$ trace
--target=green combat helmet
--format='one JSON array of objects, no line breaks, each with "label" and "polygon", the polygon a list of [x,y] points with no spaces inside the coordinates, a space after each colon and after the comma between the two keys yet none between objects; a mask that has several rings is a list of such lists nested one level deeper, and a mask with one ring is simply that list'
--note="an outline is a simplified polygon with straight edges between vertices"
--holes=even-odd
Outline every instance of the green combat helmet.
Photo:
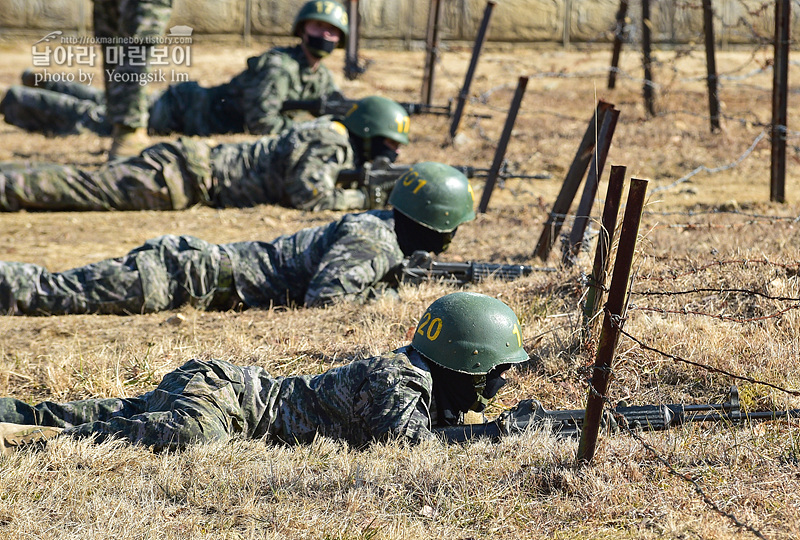
[{"label": "green combat helmet", "polygon": [[453,232],[460,224],[475,219],[474,204],[474,194],[471,186],[465,175],[451,166],[436,162],[422,162],[414,165],[397,180],[388,202],[398,211],[414,221],[440,233]]},{"label": "green combat helmet", "polygon": [[355,103],[345,115],[342,122],[350,133],[367,140],[376,137],[384,137],[402,144],[408,144],[409,138],[410,117],[405,109],[393,100],[379,96],[371,96],[361,99]]},{"label": "green combat helmet", "polygon": [[336,46],[344,48],[349,34],[349,24],[347,11],[342,4],[337,1],[331,0],[312,0],[305,3],[300,9],[293,24],[292,35],[301,37],[302,31],[303,23],[310,20],[316,20],[331,24],[342,32],[342,38]]},{"label": "green combat helmet", "polygon": [[520,324],[514,312],[502,301],[486,295],[468,292],[455,292],[439,298],[430,305],[419,321],[412,340],[412,346],[430,361],[450,370],[471,375],[485,375],[498,365],[519,363],[528,360],[528,355],[523,348]]}]

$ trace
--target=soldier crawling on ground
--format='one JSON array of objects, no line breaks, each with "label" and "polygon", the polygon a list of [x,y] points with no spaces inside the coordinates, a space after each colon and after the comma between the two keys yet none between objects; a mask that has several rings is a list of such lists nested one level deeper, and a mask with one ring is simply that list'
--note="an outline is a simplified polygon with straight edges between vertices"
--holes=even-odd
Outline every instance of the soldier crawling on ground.
[{"label": "soldier crawling on ground", "polygon": [[[355,361],[314,376],[273,377],[259,366],[241,367],[222,360],[192,360],[166,375],[157,388],[138,397],[93,399],[62,403],[44,402],[34,406],[13,398],[0,398],[0,450],[5,454],[20,446],[59,436],[120,439],[162,450],[215,441],[225,442],[237,437],[289,444],[308,444],[318,435],[341,439],[356,447],[393,437],[402,438],[414,443],[435,438],[438,430],[456,425],[454,441],[465,413],[472,411],[480,412],[504,384],[503,373],[513,365],[527,360],[519,320],[512,310],[500,300],[476,293],[456,292],[435,300],[421,317],[410,345],[375,357]],[[442,431],[444,437],[450,440],[452,430]]]},{"label": "soldier crawling on ground", "polygon": [[466,177],[453,167],[436,162],[423,162],[413,166],[398,179],[389,199],[392,210],[375,210],[348,215],[327,225],[302,230],[294,234],[279,237],[271,242],[249,241],[217,245],[189,236],[163,236],[149,241],[124,256],[53,274],[39,265],[15,262],[0,262],[0,313],[12,315],[55,315],[88,313],[125,314],[152,313],[191,304],[200,309],[223,309],[285,305],[323,306],[339,301],[363,301],[373,295],[389,292],[404,259],[417,250],[440,253],[446,249],[459,225],[475,218],[473,191]]},{"label": "soldier crawling on ground", "polygon": [[374,96],[359,100],[341,120],[326,116],[294,125],[277,137],[263,137],[251,142],[222,144],[214,146],[191,138],[157,144],[144,150],[139,156],[110,162],[93,171],[82,170],[72,166],[48,163],[0,162],[0,211],[37,210],[49,211],[150,210],[180,210],[197,204],[218,207],[249,207],[261,204],[279,204],[304,210],[358,210],[384,207],[387,190],[395,185],[337,186],[339,171],[362,167],[378,158],[395,161],[399,146],[408,143],[409,116],[400,105],[390,99]]},{"label": "soldier crawling on ground", "polygon": [[[301,44],[291,47],[276,47],[247,61],[247,69],[228,82],[211,88],[200,87],[196,82],[179,83],[151,96],[147,129],[152,134],[178,133],[203,136],[229,133],[276,134],[293,125],[293,113],[280,113],[284,101],[316,99],[339,91],[331,73],[322,63],[322,59],[331,53],[335,47],[344,47],[349,31],[347,12],[336,0],[312,0],[302,6],[294,21],[292,33],[301,39]],[[90,131],[106,136],[113,128],[106,112],[105,98],[101,90],[80,84],[49,82],[42,87],[12,86],[0,103],[0,112],[8,123],[29,131],[53,134],[68,134]],[[133,142],[125,155],[136,155],[146,144],[144,126],[136,126],[139,144],[135,151]],[[23,76],[23,84],[34,85],[36,78],[34,72],[27,71]]]}]

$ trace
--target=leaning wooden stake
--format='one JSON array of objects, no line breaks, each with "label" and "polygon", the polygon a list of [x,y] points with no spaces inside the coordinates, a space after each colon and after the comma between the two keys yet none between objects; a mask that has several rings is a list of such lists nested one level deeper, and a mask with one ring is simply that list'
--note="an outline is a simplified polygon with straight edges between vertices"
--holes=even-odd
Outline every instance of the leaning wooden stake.
[{"label": "leaning wooden stake", "polygon": [[648,182],[640,179],[632,179],[629,191],[611,283],[588,397],[585,417],[576,460],[580,463],[587,463],[592,460],[595,450],[602,417],[603,408],[616,347],[625,315],[631,269]]},{"label": "leaning wooden stake", "polygon": [[440,43],[439,32],[440,22],[442,18],[443,4],[443,0],[431,0],[426,36],[426,56],[421,93],[421,101],[429,106],[432,103],[434,92],[435,72],[437,62],[438,64]]},{"label": "leaning wooden stake", "polygon": [[485,9],[481,25],[478,32],[473,49],[472,56],[465,78],[464,83],[456,101],[456,105],[453,116],[449,132],[451,140],[455,137],[463,112],[464,106],[469,93],[470,88],[480,54],[485,40],[488,27],[492,12],[496,4],[496,0],[489,0]]},{"label": "leaning wooden stake", "polygon": [[608,89],[614,89],[615,85],[623,39],[625,34],[625,25],[627,16],[628,4],[628,0],[621,0],[619,8],[616,15],[616,25],[612,53],[611,67],[609,71],[609,76],[607,86]]},{"label": "leaning wooden stake", "polygon": [[604,117],[598,136],[598,140],[577,210],[572,229],[562,256],[562,264],[569,266],[575,263],[584,240],[585,232],[589,222],[591,211],[598,188],[599,179],[602,174],[618,119],[620,111],[612,108]]},{"label": "leaning wooden stake", "polygon": [[583,342],[586,343],[591,340],[594,333],[606,282],[610,252],[616,227],[626,171],[626,166],[612,166],[610,174],[601,222],[601,229],[599,233],[592,272],[590,276],[585,300],[583,308]]},{"label": "leaning wooden stake", "polygon": [[534,251],[534,255],[543,261],[546,261],[564,222],[565,217],[571,205],[592,158],[595,143],[597,126],[602,125],[605,114],[614,108],[613,104],[600,100],[590,120],[589,124],[566,176],[559,193],[547,219]]},{"label": "leaning wooden stake", "polygon": [[488,172],[481,199],[479,206],[479,213],[485,213],[499,172],[503,164],[505,154],[526,87],[528,81],[528,77],[519,77],[517,87],[508,114],[506,121],[494,158],[493,162]]}]

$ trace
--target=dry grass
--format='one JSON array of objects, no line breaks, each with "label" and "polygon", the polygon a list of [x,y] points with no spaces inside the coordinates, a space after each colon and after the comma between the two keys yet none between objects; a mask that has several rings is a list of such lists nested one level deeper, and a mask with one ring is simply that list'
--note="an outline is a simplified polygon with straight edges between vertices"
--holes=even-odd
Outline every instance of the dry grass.
[{"label": "dry grass", "polygon": [[[739,81],[723,79],[725,130],[709,134],[703,82],[702,54],[658,53],[664,65],[657,70],[659,118],[647,119],[641,103],[640,60],[632,53],[623,56],[624,75],[613,92],[605,90],[606,52],[520,50],[485,53],[472,90],[487,100],[468,109],[495,113],[493,120],[464,119],[460,145],[442,149],[448,122],[440,117],[414,117],[412,143],[400,160],[434,159],[488,167],[519,75],[532,76],[507,156],[522,172],[551,172],[550,181],[510,181],[493,195],[489,213],[461,229],[446,259],[527,262],[598,97],[611,101],[622,112],[608,163],[628,166],[628,175],[652,180],[641,231],[627,332],[658,351],[786,388],[800,387],[795,361],[800,355],[798,301],[798,223],[766,216],[800,215],[796,136],[791,131],[786,204],[769,203],[769,144],[765,138],[738,166],[712,174],[703,171],[677,186],[657,192],[698,167],[718,168],[740,158],[769,122],[771,71]],[[144,448],[60,440],[40,452],[22,452],[0,462],[0,534],[5,538],[547,538],[731,538],[750,535],[708,507],[690,485],[629,436],[602,438],[592,467],[574,468],[575,444],[536,432],[492,444],[407,446],[393,441],[358,452],[329,439],[293,449],[250,441],[194,447],[176,454],[155,454]],[[317,310],[251,310],[239,313],[204,313],[185,307],[183,324],[169,324],[173,313],[128,317],[84,316],[0,319],[0,393],[32,401],[140,394],[188,358],[212,356],[265,367],[276,375],[319,372],[331,366],[402,345],[424,307],[450,288],[437,284],[401,289],[401,300]],[[800,536],[800,437],[796,423],[777,422],[734,429],[720,425],[695,425],[643,437],[674,470],[696,480],[710,500],[772,539]],[[335,218],[334,213],[309,214],[267,206],[244,210],[193,209],[185,212],[76,213],[0,215],[0,259],[34,262],[59,270],[120,254],[161,233],[189,233],[214,242],[269,238]],[[526,397],[537,397],[549,408],[582,408],[586,394],[584,366],[593,361],[591,347],[579,348],[580,271],[589,268],[588,254],[575,270],[531,276],[512,284],[489,282],[471,288],[503,298],[520,315],[532,363],[515,371],[490,412],[495,413]],[[732,379],[642,348],[633,339],[621,338],[610,395],[637,404],[661,402],[715,402],[723,399]],[[36,159],[97,165],[108,142],[89,135],[52,140],[0,124],[0,159]],[[419,99],[422,53],[364,51],[375,62],[360,80],[342,83],[347,95],[360,96],[378,92],[406,102]],[[205,85],[229,79],[258,48],[215,47],[196,45],[191,75]],[[440,102],[457,94],[469,59],[468,49],[447,52],[436,84]],[[800,407],[798,397],[745,381],[739,385],[747,407]],[[0,87],[11,85],[30,61],[27,43],[2,44]],[[723,52],[718,59],[720,71],[740,76],[766,63],[765,54]],[[339,75],[343,59],[338,51],[330,63]],[[698,291],[664,296],[643,293]],[[547,264],[558,263],[557,249]]]}]

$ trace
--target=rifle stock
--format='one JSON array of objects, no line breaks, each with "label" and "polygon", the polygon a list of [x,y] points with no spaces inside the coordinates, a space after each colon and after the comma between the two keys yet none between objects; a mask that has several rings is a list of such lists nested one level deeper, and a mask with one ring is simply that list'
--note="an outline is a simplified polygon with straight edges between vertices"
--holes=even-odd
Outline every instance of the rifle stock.
[{"label": "rifle stock", "polygon": [[[796,418],[800,417],[800,409],[773,411],[741,412],[737,389],[734,385],[730,390],[728,402],[720,404],[706,404],[696,405],[674,404],[634,406],[618,406],[608,412],[607,423],[610,416],[617,425],[634,430],[657,431],[666,430],[690,422],[718,422],[741,423],[745,421],[772,420],[789,417]],[[579,436],[586,410],[547,410],[537,400],[522,400],[515,408],[502,415],[495,421],[482,424],[443,427],[433,430],[450,442],[463,442],[477,438],[486,437],[495,440],[503,436],[532,429],[548,427],[558,436],[563,438]]]}]

